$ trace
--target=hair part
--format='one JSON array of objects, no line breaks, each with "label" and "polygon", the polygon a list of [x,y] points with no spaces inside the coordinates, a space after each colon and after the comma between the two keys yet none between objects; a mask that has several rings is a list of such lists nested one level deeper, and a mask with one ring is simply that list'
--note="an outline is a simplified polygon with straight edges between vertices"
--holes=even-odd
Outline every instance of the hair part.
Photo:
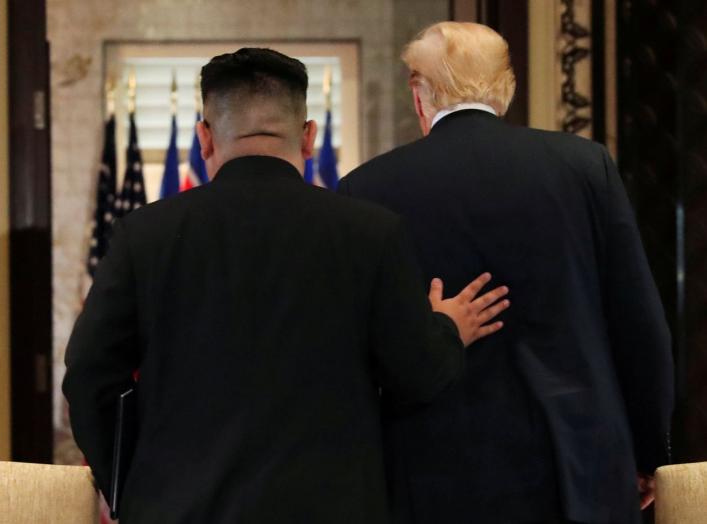
[{"label": "hair part", "polygon": [[429,104],[437,111],[460,103],[473,102],[489,104],[502,116],[506,113],[513,97],[516,85],[515,77],[511,64],[508,45],[505,39],[491,28],[478,23],[441,22],[428,27],[406,46],[401,57],[411,71],[411,84],[419,86],[430,98],[422,104]]}]

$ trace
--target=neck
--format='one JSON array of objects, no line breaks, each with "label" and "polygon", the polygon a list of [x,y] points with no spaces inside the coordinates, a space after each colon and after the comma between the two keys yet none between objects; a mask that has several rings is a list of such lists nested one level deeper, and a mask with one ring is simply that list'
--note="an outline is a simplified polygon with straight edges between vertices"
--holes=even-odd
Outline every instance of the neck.
[{"label": "neck", "polygon": [[287,147],[286,139],[277,136],[263,135],[255,135],[238,139],[234,144],[220,155],[217,171],[227,162],[234,159],[249,156],[267,156],[281,159],[291,164],[303,175],[304,170],[304,160],[300,152],[296,151],[292,151],[292,147]]}]

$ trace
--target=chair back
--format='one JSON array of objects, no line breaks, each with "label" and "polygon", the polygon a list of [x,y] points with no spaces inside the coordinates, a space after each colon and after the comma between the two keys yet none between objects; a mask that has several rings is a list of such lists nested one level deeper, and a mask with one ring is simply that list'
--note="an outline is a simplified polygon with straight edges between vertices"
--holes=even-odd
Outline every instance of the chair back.
[{"label": "chair back", "polygon": [[99,523],[98,497],[89,467],[21,463],[0,461],[0,524],[95,524]]},{"label": "chair back", "polygon": [[702,524],[707,523],[707,462],[680,464],[661,467],[656,471],[656,497],[655,506],[656,524]]}]

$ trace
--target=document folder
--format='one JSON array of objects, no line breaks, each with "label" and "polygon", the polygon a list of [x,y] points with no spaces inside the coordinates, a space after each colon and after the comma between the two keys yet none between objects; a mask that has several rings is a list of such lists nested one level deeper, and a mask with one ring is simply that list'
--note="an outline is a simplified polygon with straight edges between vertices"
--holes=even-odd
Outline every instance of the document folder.
[{"label": "document folder", "polygon": [[136,393],[134,386],[121,394],[118,400],[116,419],[110,491],[108,503],[111,519],[118,519],[119,503],[127,472],[133,455],[137,433]]}]

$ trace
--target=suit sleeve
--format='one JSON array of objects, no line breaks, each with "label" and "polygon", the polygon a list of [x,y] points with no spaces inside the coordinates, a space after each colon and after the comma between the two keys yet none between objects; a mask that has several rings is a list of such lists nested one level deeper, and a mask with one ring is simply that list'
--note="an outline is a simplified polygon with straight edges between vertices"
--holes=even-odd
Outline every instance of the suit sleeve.
[{"label": "suit sleeve", "polygon": [[371,338],[381,386],[400,404],[429,402],[448,385],[461,376],[464,363],[464,348],[456,327],[451,319],[443,314],[433,312],[425,292],[412,249],[399,219],[385,244],[373,297]]},{"label": "suit sleeve", "polygon": [[110,480],[117,400],[119,395],[134,384],[133,373],[139,366],[137,331],[136,291],[132,270],[126,231],[120,222],[116,222],[108,254],[100,264],[82,312],[78,318],[68,344],[65,359],[67,369],[62,388],[68,401],[71,425],[75,439],[92,469],[101,490],[107,495],[110,484]]},{"label": "suit sleeve", "polygon": [[669,462],[669,431],[674,399],[674,382],[670,335],[661,301],[645,254],[632,208],[617,170],[607,151],[603,149],[604,162],[608,183],[608,214],[606,291],[609,331],[619,378],[633,435],[638,471],[650,474],[659,466]]},{"label": "suit sleeve", "polygon": [[340,180],[337,186],[336,190],[338,194],[348,196],[352,196],[351,192],[350,183],[350,179],[348,175]]}]

